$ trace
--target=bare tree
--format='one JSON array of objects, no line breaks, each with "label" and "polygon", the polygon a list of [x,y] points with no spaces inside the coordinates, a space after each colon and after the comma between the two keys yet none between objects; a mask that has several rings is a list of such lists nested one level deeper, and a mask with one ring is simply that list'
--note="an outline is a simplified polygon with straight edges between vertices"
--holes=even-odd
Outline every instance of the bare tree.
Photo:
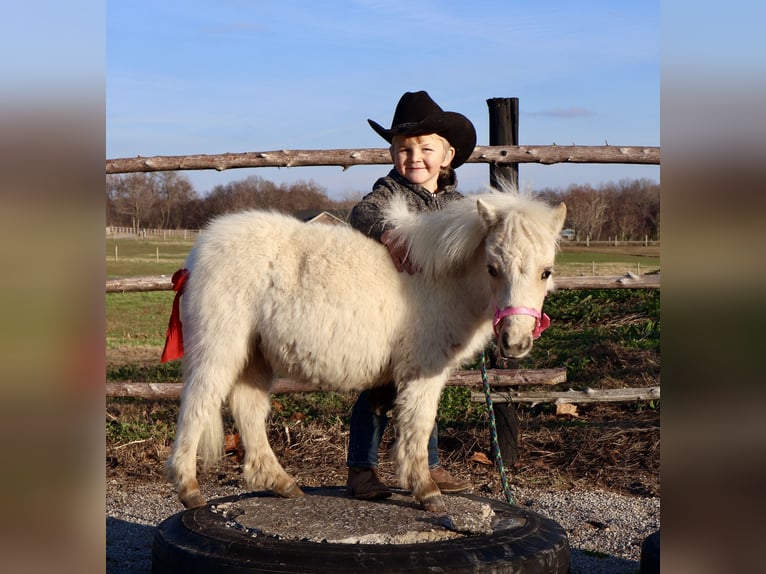
[{"label": "bare tree", "polygon": [[153,226],[164,229],[177,229],[183,227],[183,208],[196,198],[197,194],[188,178],[175,172],[158,172],[153,174],[154,178],[154,188],[156,196],[155,203],[155,214],[156,222]]},{"label": "bare tree", "polygon": [[231,182],[224,185],[215,186],[203,203],[209,219],[222,214],[257,208],[264,209],[275,208],[278,203],[276,196],[278,189],[274,183],[257,176],[250,176],[245,179]]},{"label": "bare tree", "polygon": [[660,190],[659,185],[648,179],[643,178],[638,180],[639,188],[636,192],[637,213],[643,222],[641,234],[659,239],[660,235]]},{"label": "bare tree", "polygon": [[144,225],[144,221],[149,215],[155,200],[155,191],[151,174],[141,173],[133,173],[122,176],[108,175],[106,181],[106,192],[118,221],[111,223],[131,226],[136,234]]},{"label": "bare tree", "polygon": [[636,180],[624,179],[617,183],[610,182],[595,189],[587,185],[573,185],[565,190],[546,188],[536,193],[537,197],[553,204],[560,201],[565,201],[568,207],[567,226],[575,230],[577,238],[581,240],[587,238],[596,240],[614,237],[625,240],[639,240],[645,237],[659,238],[659,185],[648,179],[644,178]]},{"label": "bare tree", "polygon": [[608,203],[606,197],[589,185],[580,186],[574,185],[569,187],[562,197],[567,205],[567,219],[570,227],[574,229],[578,239],[596,239],[600,237],[601,231],[606,221]]},{"label": "bare tree", "polygon": [[300,181],[290,184],[285,183],[277,185],[272,182],[257,176],[250,176],[243,180],[236,181],[215,187],[206,199],[207,211],[211,217],[219,214],[256,208],[261,209],[272,209],[286,213],[292,213],[312,209],[329,209],[334,207],[334,203],[328,197],[325,189],[313,181]]},{"label": "bare tree", "polygon": [[[107,224],[133,227],[136,232],[145,227],[170,228],[201,228],[212,218],[221,214],[249,209],[272,209],[287,213],[315,210],[326,210],[346,214],[360,198],[360,193],[337,200],[329,199],[326,189],[312,180],[278,184],[257,176],[250,176],[244,179],[217,186],[203,198],[199,196],[186,176],[175,172],[153,172],[106,176]],[[605,184],[596,189],[588,185],[571,185],[566,190],[547,188],[535,193],[538,197],[552,204],[564,201],[568,208],[566,227],[574,228],[577,238],[597,240],[612,237],[630,240],[659,237],[660,214],[659,197],[659,185],[648,179],[627,180]]]},{"label": "bare tree", "polygon": [[608,225],[607,229],[609,236],[624,240],[639,240],[645,237],[658,237],[659,228],[659,186],[650,180],[644,178],[635,180],[624,179],[615,184],[609,184],[603,188],[602,192],[608,198],[609,210]]}]

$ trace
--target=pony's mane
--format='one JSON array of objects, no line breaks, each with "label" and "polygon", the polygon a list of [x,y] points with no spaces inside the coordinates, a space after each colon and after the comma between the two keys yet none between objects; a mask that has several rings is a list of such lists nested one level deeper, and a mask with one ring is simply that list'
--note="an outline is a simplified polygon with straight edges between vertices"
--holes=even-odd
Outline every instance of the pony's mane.
[{"label": "pony's mane", "polygon": [[386,222],[395,228],[398,240],[409,244],[409,260],[426,275],[432,277],[441,277],[463,266],[479,247],[486,235],[486,230],[478,213],[477,204],[478,199],[493,207],[509,231],[511,227],[522,232],[526,240],[534,244],[542,244],[551,240],[558,241],[558,234],[551,224],[550,206],[540,201],[520,196],[515,193],[491,191],[486,193],[468,196],[450,203],[440,211],[420,213],[408,211],[406,200],[400,194],[393,197],[384,215]]}]

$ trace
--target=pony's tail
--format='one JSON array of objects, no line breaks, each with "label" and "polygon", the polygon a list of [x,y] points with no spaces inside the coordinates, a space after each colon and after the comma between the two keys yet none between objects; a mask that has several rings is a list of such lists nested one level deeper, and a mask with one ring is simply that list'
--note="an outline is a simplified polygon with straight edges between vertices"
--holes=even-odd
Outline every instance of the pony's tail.
[{"label": "pony's tail", "polygon": [[[185,382],[178,420],[173,459],[178,458],[177,464],[184,466],[194,464],[194,460],[199,457],[204,467],[208,468],[221,459],[224,454],[224,434],[223,421],[221,412],[222,402],[219,398],[211,395],[210,391],[196,385],[194,380]],[[177,463],[173,462],[171,467]]]},{"label": "pony's tail", "polygon": [[207,469],[221,460],[225,454],[224,449],[224,440],[225,442],[223,420],[220,411],[215,416],[211,416],[208,420],[203,422],[203,431],[201,435],[198,450],[198,455],[202,464],[203,468]]}]

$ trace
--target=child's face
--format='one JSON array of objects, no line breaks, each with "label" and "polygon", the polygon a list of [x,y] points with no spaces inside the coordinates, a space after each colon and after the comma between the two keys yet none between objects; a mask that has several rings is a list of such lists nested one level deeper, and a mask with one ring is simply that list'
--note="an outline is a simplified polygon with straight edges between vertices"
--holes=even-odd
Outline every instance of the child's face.
[{"label": "child's face", "polygon": [[449,166],[455,154],[455,149],[444,139],[434,134],[407,137],[399,136],[393,137],[391,153],[395,168],[399,174],[406,178],[411,183],[420,185],[433,192],[437,191],[437,182],[441,168]]}]

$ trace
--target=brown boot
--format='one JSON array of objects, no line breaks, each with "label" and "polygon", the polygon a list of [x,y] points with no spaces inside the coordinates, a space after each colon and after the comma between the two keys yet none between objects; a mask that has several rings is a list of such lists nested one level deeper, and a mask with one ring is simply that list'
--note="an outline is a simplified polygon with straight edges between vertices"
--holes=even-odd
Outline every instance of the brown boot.
[{"label": "brown boot", "polygon": [[392,491],[381,481],[377,475],[376,469],[372,468],[350,467],[348,473],[347,486],[347,490],[352,497],[359,500],[376,500],[388,498],[392,495]]},{"label": "brown boot", "polygon": [[430,469],[430,474],[431,478],[437,485],[442,493],[447,494],[453,494],[465,492],[472,489],[472,485],[469,481],[456,478],[449,473],[441,466],[437,466]]}]

